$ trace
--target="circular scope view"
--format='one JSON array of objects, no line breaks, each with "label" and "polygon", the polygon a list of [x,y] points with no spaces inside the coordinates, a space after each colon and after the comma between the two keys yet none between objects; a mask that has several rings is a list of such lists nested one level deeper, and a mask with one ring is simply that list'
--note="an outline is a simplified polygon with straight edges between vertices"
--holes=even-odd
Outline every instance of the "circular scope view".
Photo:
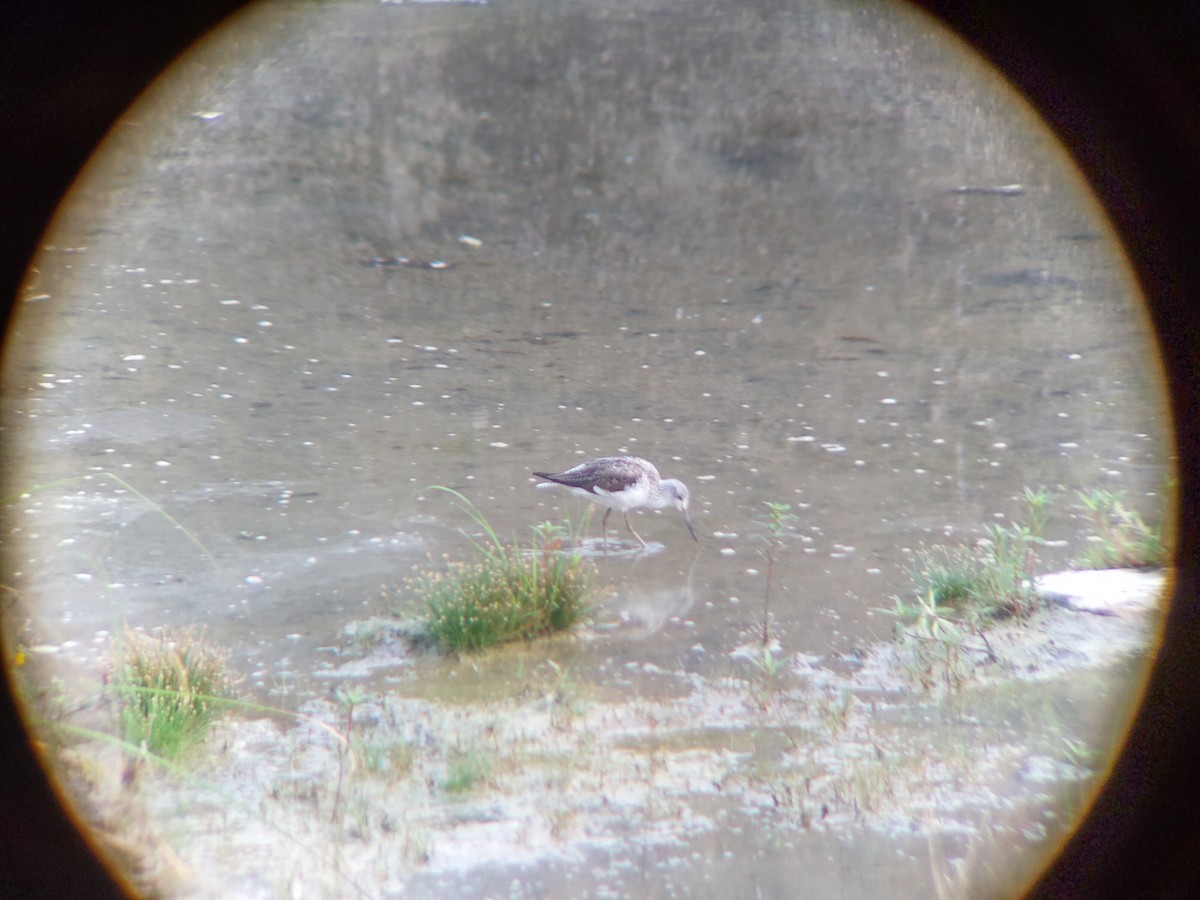
[{"label": "circular scope view", "polygon": [[1017,893],[1085,814],[1136,706],[1157,638],[1172,542],[1172,440],[1157,352],[1121,247],[1066,154],[1017,93],[935,21],[895,3],[640,0],[276,3],[252,4],[185,54],[115,125],[62,206],[32,266],[4,345],[3,653],[31,732],[77,823],[134,890],[157,897],[742,897],[969,897]]}]

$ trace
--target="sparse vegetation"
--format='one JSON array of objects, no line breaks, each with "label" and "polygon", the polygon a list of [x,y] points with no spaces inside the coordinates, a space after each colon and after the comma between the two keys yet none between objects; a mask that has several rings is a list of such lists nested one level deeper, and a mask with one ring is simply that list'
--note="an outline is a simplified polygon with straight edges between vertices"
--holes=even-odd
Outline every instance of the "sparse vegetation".
[{"label": "sparse vegetation", "polygon": [[[1007,614],[1026,617],[1037,608],[1038,600],[1033,581],[1038,564],[1037,549],[1044,542],[1042,535],[1052,495],[1044,490],[1033,491],[1026,488],[1024,494],[1029,523],[1015,522],[1007,526],[991,525],[987,530],[987,535],[972,546],[936,547],[920,551],[912,572],[919,604],[928,609],[947,607],[968,611],[968,616]],[[898,600],[898,608],[906,606]]]},{"label": "sparse vegetation", "polygon": [[547,523],[532,527],[533,538],[527,547],[501,541],[473,504],[458,492],[445,488],[436,488],[452,494],[486,534],[487,542],[476,542],[477,558],[467,561],[451,561],[438,568],[421,568],[408,582],[408,590],[425,603],[427,609],[426,634],[437,646],[459,653],[472,652],[509,641],[528,640],[570,628],[587,615],[592,566],[579,555],[562,551],[564,528]]},{"label": "sparse vegetation", "polygon": [[[1035,586],[1039,568],[1038,549],[1045,543],[1042,536],[1053,497],[1050,491],[1025,489],[1026,521],[988,527],[986,536],[969,546],[937,546],[919,551],[911,571],[916,593],[912,600],[895,597],[893,609],[882,610],[900,619],[896,632],[908,651],[898,656],[913,678],[928,687],[940,681],[951,688],[961,686],[980,659],[996,661],[985,633],[990,622],[1000,616],[1029,617],[1042,605]],[[1092,529],[1087,552],[1074,565],[1083,568],[1138,567],[1161,564],[1165,555],[1159,532],[1146,524],[1139,514],[1123,506],[1121,495],[1099,490],[1089,493],[1077,492],[1078,508],[1085,513]]]},{"label": "sparse vegetation", "polygon": [[898,657],[909,670],[910,677],[929,688],[939,682],[954,688],[960,687],[980,660],[996,661],[984,631],[989,621],[999,616],[1029,617],[1040,605],[1034,581],[1038,564],[1037,548],[1044,543],[1042,535],[1053,495],[1045,490],[1024,489],[1027,521],[988,527],[986,536],[970,546],[939,546],[921,550],[911,571],[916,590],[914,599],[894,598],[894,608],[881,610],[898,618],[897,635],[908,651]]},{"label": "sparse vegetation", "polygon": [[115,684],[122,698],[121,723],[125,741],[168,759],[175,759],[203,738],[224,703],[233,697],[233,683],[226,670],[224,653],[206,641],[195,630],[173,631],[164,628],[158,637],[126,629]]},{"label": "sparse vegetation", "polygon": [[1088,493],[1076,492],[1079,503],[1076,508],[1084,513],[1091,529],[1088,546],[1082,557],[1075,562],[1078,567],[1092,569],[1118,567],[1145,567],[1163,565],[1166,555],[1160,531],[1147,525],[1139,513],[1124,506],[1122,494],[1099,490]]}]

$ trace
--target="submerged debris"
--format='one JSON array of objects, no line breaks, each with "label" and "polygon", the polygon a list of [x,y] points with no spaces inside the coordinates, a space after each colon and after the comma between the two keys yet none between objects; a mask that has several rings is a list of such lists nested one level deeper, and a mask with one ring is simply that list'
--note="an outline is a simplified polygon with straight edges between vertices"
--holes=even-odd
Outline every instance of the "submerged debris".
[{"label": "submerged debris", "polygon": [[963,185],[950,189],[949,193],[958,194],[977,194],[1007,196],[1018,196],[1025,193],[1025,186],[1018,184],[1010,184],[995,186],[973,186]]},{"label": "submerged debris", "polygon": [[454,264],[439,259],[431,260],[412,259],[404,256],[395,256],[393,257],[373,257],[360,259],[360,264],[365,267],[400,268],[408,268],[435,271],[444,271],[453,268]]}]

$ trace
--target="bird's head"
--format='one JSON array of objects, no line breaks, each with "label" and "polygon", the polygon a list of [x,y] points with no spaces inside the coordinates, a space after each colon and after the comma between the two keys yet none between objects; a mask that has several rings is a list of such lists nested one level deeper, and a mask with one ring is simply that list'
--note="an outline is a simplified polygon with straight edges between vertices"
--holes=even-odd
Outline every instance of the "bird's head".
[{"label": "bird's head", "polygon": [[694,540],[698,541],[694,528],[689,515],[690,491],[684,483],[676,479],[667,479],[662,483],[669,493],[672,504],[681,511],[685,522]]}]

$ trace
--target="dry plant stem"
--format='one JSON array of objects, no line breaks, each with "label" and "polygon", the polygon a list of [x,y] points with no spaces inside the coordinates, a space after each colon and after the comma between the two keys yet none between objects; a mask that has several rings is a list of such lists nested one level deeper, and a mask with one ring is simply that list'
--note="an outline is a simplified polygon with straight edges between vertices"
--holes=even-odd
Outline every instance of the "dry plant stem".
[{"label": "dry plant stem", "polygon": [[331,824],[335,824],[337,820],[337,814],[341,799],[345,768],[346,748],[339,748],[338,759],[338,775],[336,784],[334,800],[331,808],[330,819]]},{"label": "dry plant stem", "polygon": [[796,517],[789,512],[791,505],[768,501],[769,516],[758,523],[765,526],[769,535],[766,555],[767,561],[767,569],[765,589],[762,634],[762,645],[765,651],[770,642],[769,619],[770,598],[775,564],[784,534]]},{"label": "dry plant stem", "polygon": [[338,776],[334,800],[331,811],[330,823],[336,823],[338,810],[341,800],[345,768],[345,761],[351,750],[350,739],[352,731],[355,694],[349,693],[343,696],[347,710],[345,731],[346,741],[338,746]]},{"label": "dry plant stem", "polygon": [[768,552],[767,563],[767,569],[762,631],[762,644],[765,649],[769,644],[769,611],[774,567],[778,541],[773,539]]}]

